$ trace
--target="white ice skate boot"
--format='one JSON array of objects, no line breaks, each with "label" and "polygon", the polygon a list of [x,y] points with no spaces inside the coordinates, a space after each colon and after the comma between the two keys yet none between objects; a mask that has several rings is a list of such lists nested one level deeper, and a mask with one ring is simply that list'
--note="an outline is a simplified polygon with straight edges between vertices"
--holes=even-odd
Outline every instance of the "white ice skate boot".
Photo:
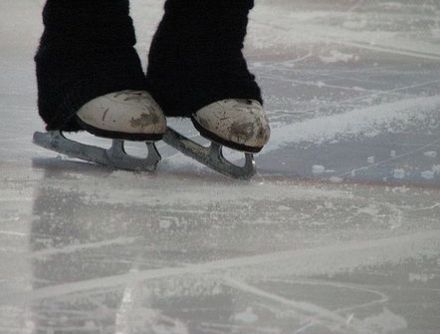
[{"label": "white ice skate boot", "polygon": [[[269,123],[261,104],[255,100],[227,99],[210,104],[198,111],[192,116],[193,125],[199,130],[202,135],[211,141],[210,147],[203,146],[170,128],[169,128],[164,137],[164,141],[186,155],[215,170],[227,176],[242,179],[249,179],[257,172],[253,153],[259,152],[269,140],[270,134]],[[222,149],[222,145],[244,152],[245,164],[239,165],[226,159]]]},{"label": "white ice skate boot", "polygon": [[166,119],[161,109],[149,93],[145,91],[140,91],[126,90],[105,95],[94,99],[83,106],[77,113],[77,121],[83,129],[97,136],[110,138],[143,141],[153,141],[161,139],[166,130]]},{"label": "white ice skate boot", "polygon": [[268,141],[270,136],[270,130],[269,123],[262,106],[259,102],[254,100],[232,99],[226,99],[211,104],[199,110],[193,115],[192,120],[195,126],[203,136],[218,143],[231,148],[245,152],[256,153],[260,151]]},{"label": "white ice skate boot", "polygon": [[[53,151],[75,158],[118,169],[141,171],[155,171],[161,157],[154,143],[157,140],[162,139],[166,130],[166,119],[160,107],[147,92],[126,90],[99,97],[85,104],[77,113],[77,121],[83,129],[97,136],[112,138],[112,146],[108,149],[82,143],[66,138],[61,131],[50,131],[46,133],[38,132],[34,133],[33,140],[35,144]],[[124,140],[130,140],[145,141],[148,154],[146,158],[141,158],[129,155],[125,150]]]}]

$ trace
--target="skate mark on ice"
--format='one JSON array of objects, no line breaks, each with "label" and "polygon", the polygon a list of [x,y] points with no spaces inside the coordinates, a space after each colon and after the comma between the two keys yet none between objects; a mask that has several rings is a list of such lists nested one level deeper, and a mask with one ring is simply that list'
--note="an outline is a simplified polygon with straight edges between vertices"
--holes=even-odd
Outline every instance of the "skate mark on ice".
[{"label": "skate mark on ice", "polygon": [[[141,284],[141,281],[134,281],[127,284],[123,291],[120,305],[115,314],[115,333],[131,333],[138,328],[137,324],[141,318],[142,320],[142,329],[149,328],[161,327],[164,332],[170,333],[189,334],[185,324],[177,319],[165,315],[158,309],[152,308],[152,302],[150,299],[150,292],[146,286]],[[134,274],[139,273],[139,268],[142,263],[142,258],[139,256],[135,259],[130,272]]]},{"label": "skate mark on ice", "polygon": [[297,144],[302,142],[306,142],[318,145],[341,137],[344,138],[361,135],[369,137],[373,137],[379,133],[381,127],[387,127],[387,131],[394,130],[389,128],[392,124],[407,125],[410,119],[412,122],[425,120],[429,117],[440,107],[440,97],[439,95],[427,98],[412,98],[384,104],[351,110],[345,113],[332,116],[326,116],[312,119],[301,122],[280,127],[273,131],[271,139],[264,149],[263,153],[268,153],[290,144]]},{"label": "skate mark on ice", "polygon": [[387,93],[398,92],[404,90],[412,89],[415,88],[419,88],[424,87],[429,85],[438,84],[440,83],[440,80],[434,80],[436,81],[432,81],[424,82],[407,86],[399,87],[389,90],[383,92]]},{"label": "skate mark on ice", "polygon": [[308,323],[299,329],[294,332],[293,334],[298,334],[305,333],[303,332],[309,328],[313,327],[315,325],[311,322]]},{"label": "skate mark on ice", "polygon": [[439,207],[440,207],[440,203],[437,203],[433,205],[432,206],[420,208],[414,209],[413,209],[408,210],[412,212],[423,211],[427,211],[435,209]]},{"label": "skate mark on ice", "polygon": [[[330,80],[357,81],[365,84],[376,85],[382,83],[381,76],[387,71],[392,72],[386,75],[392,76],[393,72],[392,69],[388,69],[384,66],[377,70],[379,77],[373,80],[360,79],[355,76],[362,75],[364,78],[370,75],[370,71],[363,72],[359,73],[359,70],[354,73],[350,70],[345,72],[343,69],[338,69],[337,74],[332,71],[327,73],[320,70],[317,72],[304,69],[299,70],[295,70],[278,65],[271,70],[268,64],[270,74],[274,76],[273,71],[281,72],[274,77],[270,77],[263,73],[260,77],[268,77],[273,80],[280,80],[286,77],[285,72],[291,72],[295,77],[300,76],[315,78],[319,82],[324,77]],[[413,83],[414,78],[411,77],[410,83],[412,84],[385,90],[374,90],[361,87],[360,92],[368,92],[373,94],[367,94],[334,102],[339,104],[344,104],[352,102],[359,101],[372,96],[396,96],[401,98],[420,97],[420,94],[415,95],[411,94],[393,94],[405,90],[419,88],[440,83],[440,80],[425,81],[418,83]],[[304,84],[316,84],[316,82],[304,81]],[[340,89],[350,89],[350,87],[341,86]],[[301,84],[302,80],[295,80],[293,81]],[[346,72],[348,76],[341,75]],[[338,86],[334,86],[336,89]]]},{"label": "skate mark on ice", "polygon": [[[281,74],[278,76],[271,76],[264,74],[259,77],[270,79],[276,81],[281,81],[290,82],[294,84],[317,87],[320,88],[329,88],[349,91],[370,93],[340,101],[333,102],[338,104],[358,101],[373,96],[394,96],[400,98],[406,97],[407,98],[416,98],[421,96],[418,94],[399,94],[399,92],[406,90],[423,87],[440,83],[440,80],[437,80],[402,86],[391,89],[385,90],[370,89],[361,87],[345,86],[335,85],[326,83],[321,80],[316,81],[304,80],[298,80],[286,78]],[[366,81],[351,77],[341,77],[334,74],[325,74],[319,73],[319,77],[325,76],[332,80],[356,80],[365,83],[374,83],[370,81]],[[295,73],[301,73],[301,71],[295,71]],[[283,67],[282,70],[285,72]]]},{"label": "skate mark on ice", "polygon": [[282,304],[289,307],[295,311],[304,315],[308,318],[310,323],[318,322],[324,325],[329,322],[332,324],[337,324],[347,329],[343,332],[349,333],[353,333],[352,331],[346,332],[350,329],[357,332],[368,333],[353,324],[348,324],[347,319],[334,312],[327,309],[308,302],[298,302],[258,288],[250,285],[244,282],[230,277],[225,276],[221,278],[221,282],[225,285],[238,290],[252,294],[256,296]]},{"label": "skate mark on ice", "polygon": [[64,254],[69,254],[81,251],[93,249],[97,249],[109,246],[118,245],[125,245],[133,243],[140,239],[137,237],[131,238],[119,238],[97,242],[79,244],[71,245],[59,248],[50,248],[33,252],[27,255],[30,258],[44,258],[57,255]]},{"label": "skate mark on ice", "polygon": [[378,297],[376,299],[368,302],[336,309],[331,312],[339,313],[343,313],[374,306],[381,305],[386,303],[391,299],[387,295],[377,290],[367,287],[356,285],[337,282],[330,282],[318,280],[301,280],[291,279],[293,280],[272,278],[270,279],[264,280],[264,282],[270,282],[290,284],[310,285],[315,286],[323,286],[332,287],[351,290],[356,291],[360,291],[369,293]]},{"label": "skate mark on ice", "polygon": [[363,171],[389,163],[398,160],[402,158],[411,156],[415,154],[423,151],[429,148],[430,147],[434,147],[439,144],[440,144],[440,139],[432,142],[419,147],[408,152],[385,159],[372,164],[365,165],[337,175],[337,177],[343,177],[361,171]]},{"label": "skate mark on ice", "polygon": [[279,329],[267,327],[258,326],[258,327],[246,325],[226,324],[223,323],[205,322],[200,323],[200,327],[203,331],[203,333],[221,334],[230,333],[241,333],[244,331],[253,331],[250,333],[267,334],[280,334]]},{"label": "skate mark on ice", "polygon": [[[17,237],[27,237],[30,235],[26,233],[12,231],[8,231],[4,230],[5,231],[0,231],[0,235],[3,235]],[[4,220],[0,220],[1,223]],[[4,221],[10,221],[8,220],[10,219],[6,220]]]},{"label": "skate mark on ice", "polygon": [[[298,80],[270,75],[265,74],[259,76],[262,78],[272,80],[278,82],[282,81],[302,86],[309,86],[316,87],[320,89],[327,88],[332,89],[336,89],[340,91],[360,92],[369,93],[362,96],[363,99],[372,95],[386,95],[398,97],[401,97],[401,94],[398,94],[392,90],[387,91],[370,89],[358,87],[347,86],[335,85],[326,83],[320,80],[316,81]],[[360,99],[360,97],[356,97],[351,99],[345,102],[353,102]],[[336,105],[340,105],[342,101],[335,101],[334,104]],[[417,95],[412,95],[413,98],[417,97]]]},{"label": "skate mark on ice", "polygon": [[[254,24],[273,29],[278,31],[285,36],[279,37],[287,42],[283,44],[291,46],[305,41],[304,36],[307,36],[307,42],[322,43],[333,43],[352,48],[357,48],[365,50],[423,59],[430,60],[440,60],[440,49],[437,53],[435,43],[424,42],[418,43],[418,41],[400,38],[395,41],[391,41],[389,33],[382,36],[382,40],[375,38],[375,44],[370,43],[373,36],[368,34],[362,34],[342,28],[335,28],[325,24],[313,24],[301,22],[297,25],[293,20],[289,20],[289,26],[283,26],[279,24],[267,23],[267,19],[258,17],[262,13],[257,13],[256,17],[250,21]],[[430,49],[430,52],[422,52],[419,50],[427,50]],[[341,36],[345,37],[342,40]]]},{"label": "skate mark on ice", "polygon": [[359,263],[366,265],[371,265],[388,261],[399,261],[403,258],[420,256],[425,252],[438,251],[438,240],[440,240],[440,229],[385,239],[350,242],[324,247],[300,250],[286,251],[260,255],[220,260],[198,264],[192,264],[182,267],[171,267],[159,269],[155,269],[98,278],[82,281],[57,285],[43,288],[28,292],[16,293],[0,293],[0,305],[15,303],[28,300],[40,300],[80,293],[87,293],[87,291],[117,288],[132,283],[168,277],[189,275],[193,276],[218,275],[225,271],[241,273],[243,275],[251,277],[255,274],[261,274],[262,266],[264,271],[268,272],[266,267],[270,267],[271,275],[307,275],[326,274],[358,267]]}]

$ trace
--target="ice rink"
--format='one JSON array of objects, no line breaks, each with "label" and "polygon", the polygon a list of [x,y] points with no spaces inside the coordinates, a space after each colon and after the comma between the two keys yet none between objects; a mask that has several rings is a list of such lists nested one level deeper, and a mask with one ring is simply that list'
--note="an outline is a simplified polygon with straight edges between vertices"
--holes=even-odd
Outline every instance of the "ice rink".
[{"label": "ice rink", "polygon": [[[265,94],[266,107],[272,126],[272,140],[257,158],[259,173],[250,183],[227,179],[181,155],[161,142],[158,147],[164,158],[156,174],[116,171],[63,157],[32,145],[32,133],[44,129],[36,110],[36,92],[33,57],[42,29],[40,0],[0,0],[0,333],[220,334],[224,333],[275,334],[359,334],[440,334],[440,3],[436,0],[313,0],[256,0],[245,48],[251,70],[257,75]],[[138,35],[138,48],[144,60],[152,34],[162,14],[162,0],[132,0],[132,12]],[[173,120],[171,125],[188,136],[197,136],[187,121]],[[110,142],[80,134],[74,138],[106,146]],[[131,153],[143,154],[143,145],[131,145]],[[239,159],[241,155],[231,152],[230,159]]]}]

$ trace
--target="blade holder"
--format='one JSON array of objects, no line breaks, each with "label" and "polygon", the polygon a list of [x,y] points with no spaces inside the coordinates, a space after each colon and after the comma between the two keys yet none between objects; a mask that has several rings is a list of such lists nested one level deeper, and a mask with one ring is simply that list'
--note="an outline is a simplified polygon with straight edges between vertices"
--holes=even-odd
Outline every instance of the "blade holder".
[{"label": "blade holder", "polygon": [[203,146],[195,142],[180,134],[171,128],[168,128],[163,139],[167,144],[173,147],[177,150],[190,157],[218,172],[226,176],[244,180],[248,180],[256,174],[256,166],[253,154],[249,153],[245,153],[245,162],[244,166],[239,166],[229,161],[225,158],[222,150],[223,146],[213,141],[209,147]]},{"label": "blade holder", "polygon": [[33,142],[37,145],[50,150],[75,158],[118,169],[133,171],[155,171],[161,159],[161,157],[154,143],[146,142],[148,153],[147,158],[140,158],[132,156],[126,153],[123,140],[113,140],[112,145],[109,149],[106,149],[90,145],[76,142],[65,137],[61,131],[51,131],[46,133],[38,132],[34,133]]}]

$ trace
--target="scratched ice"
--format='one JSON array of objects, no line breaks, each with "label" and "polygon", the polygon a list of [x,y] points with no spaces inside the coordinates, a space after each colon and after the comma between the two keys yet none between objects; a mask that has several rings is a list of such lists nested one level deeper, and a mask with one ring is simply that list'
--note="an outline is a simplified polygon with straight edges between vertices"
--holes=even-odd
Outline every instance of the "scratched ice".
[{"label": "scratched ice", "polygon": [[[248,184],[225,179],[159,143],[164,160],[155,175],[113,171],[58,156],[31,145],[32,132],[43,127],[36,113],[36,92],[32,58],[42,27],[40,21],[42,0],[0,1],[0,116],[0,333],[165,333],[186,334],[256,333],[293,334],[360,333],[439,334],[440,322],[440,145],[440,6],[436,0],[401,1],[260,0],[252,14],[246,48],[251,69],[257,74],[265,92],[266,107],[274,128],[271,142],[258,158],[259,175]],[[138,35],[140,53],[145,55],[164,3],[158,0],[132,0],[132,11]],[[187,135],[197,135],[185,121],[172,122]],[[80,134],[77,139],[105,145],[109,142]],[[131,145],[130,152],[141,154],[141,145]]]}]

